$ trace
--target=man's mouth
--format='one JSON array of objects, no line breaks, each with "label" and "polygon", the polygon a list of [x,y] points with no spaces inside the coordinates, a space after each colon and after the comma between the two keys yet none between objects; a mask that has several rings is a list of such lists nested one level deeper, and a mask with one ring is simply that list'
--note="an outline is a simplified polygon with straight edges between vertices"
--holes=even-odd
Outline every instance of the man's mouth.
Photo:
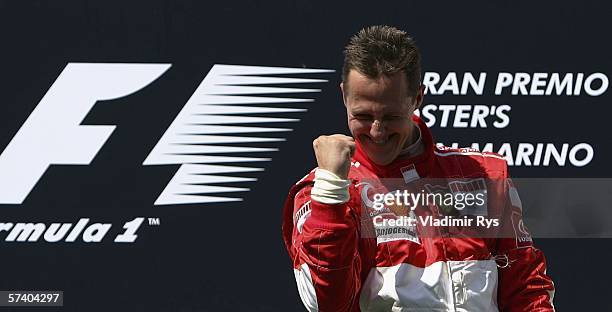
[{"label": "man's mouth", "polygon": [[388,143],[390,141],[390,137],[389,137],[382,139],[375,139],[368,137],[366,137],[366,140],[372,144],[376,146],[380,146],[381,147]]},{"label": "man's mouth", "polygon": [[380,140],[372,140],[372,142],[376,145],[380,145],[380,146],[384,145],[387,141],[386,139],[382,139]]}]

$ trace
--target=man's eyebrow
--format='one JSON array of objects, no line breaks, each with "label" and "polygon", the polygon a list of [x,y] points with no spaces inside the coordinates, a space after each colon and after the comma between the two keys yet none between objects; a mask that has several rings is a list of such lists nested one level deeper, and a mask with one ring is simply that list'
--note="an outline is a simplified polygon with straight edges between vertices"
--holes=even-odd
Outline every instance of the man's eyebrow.
[{"label": "man's eyebrow", "polygon": [[[372,112],[370,112],[366,110],[356,109],[356,110],[349,112],[353,115],[372,115]],[[403,113],[399,111],[389,111],[387,112],[383,112],[384,117],[385,116],[390,115],[400,115]]]}]

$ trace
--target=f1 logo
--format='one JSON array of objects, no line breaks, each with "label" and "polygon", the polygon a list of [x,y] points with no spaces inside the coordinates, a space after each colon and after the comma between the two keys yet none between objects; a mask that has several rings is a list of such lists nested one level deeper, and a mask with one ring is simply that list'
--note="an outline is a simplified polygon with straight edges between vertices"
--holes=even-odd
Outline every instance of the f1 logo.
[{"label": "f1 logo", "polygon": [[97,101],[117,99],[136,92],[153,82],[170,68],[171,64],[111,64],[69,63],[64,69],[0,156],[0,204],[21,204],[31,191],[50,165],[89,165],[117,126],[79,125]]},{"label": "f1 logo", "polygon": [[[260,171],[264,168],[227,164],[269,161],[270,158],[241,155],[247,153],[277,151],[275,147],[261,147],[258,143],[271,143],[285,141],[284,137],[259,136],[258,133],[280,133],[293,130],[289,128],[253,126],[262,124],[296,122],[297,118],[285,118],[284,113],[306,112],[301,108],[291,107],[293,104],[315,101],[311,99],[282,96],[288,94],[319,92],[321,90],[299,87],[279,87],[270,85],[305,84],[328,82],[321,79],[278,77],[272,75],[302,75],[333,72],[325,69],[290,68],[214,64],[142,165],[181,165],[154,205],[166,205],[241,201],[241,198],[221,195],[217,193],[244,192],[250,189],[232,186],[221,186],[216,184],[255,181],[256,179],[233,174]],[[150,84],[170,68],[171,64],[111,64],[69,63],[59,76],[0,156],[0,204],[22,204],[50,165],[89,165],[115,129],[113,125],[80,125],[97,101],[114,99],[132,94]],[[285,104],[289,107],[266,106],[270,103]],[[260,114],[277,115],[281,117],[265,116]]]}]

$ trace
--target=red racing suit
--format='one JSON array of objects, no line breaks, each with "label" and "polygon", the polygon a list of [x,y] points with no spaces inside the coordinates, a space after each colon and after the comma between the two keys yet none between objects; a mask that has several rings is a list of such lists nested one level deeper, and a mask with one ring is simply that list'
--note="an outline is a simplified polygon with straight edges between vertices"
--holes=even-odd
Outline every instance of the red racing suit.
[{"label": "red racing suit", "polygon": [[[299,293],[306,308],[312,311],[555,311],[552,302],[554,291],[553,281],[546,275],[546,263],[543,253],[533,246],[532,239],[522,221],[522,209],[519,197],[508,176],[507,164],[500,155],[468,149],[453,149],[435,146],[429,130],[416,115],[414,119],[420,130],[425,151],[414,157],[400,157],[386,167],[373,164],[358,145],[349,172],[348,201],[329,205],[311,198],[316,168],[292,187],[285,203],[282,228],[285,245],[292,261]],[[406,185],[434,177],[446,181],[459,179],[480,185],[486,180],[484,191],[488,199],[483,210],[466,214],[496,216],[501,220],[498,231],[503,235],[468,235],[452,226],[438,226],[434,235],[426,235],[427,229],[422,226],[383,227],[375,224],[373,217],[395,217],[403,211],[387,207],[372,209],[372,190],[386,187],[385,179],[403,180]],[[417,209],[410,214],[429,215],[438,218],[444,215],[440,206],[431,205]]]}]

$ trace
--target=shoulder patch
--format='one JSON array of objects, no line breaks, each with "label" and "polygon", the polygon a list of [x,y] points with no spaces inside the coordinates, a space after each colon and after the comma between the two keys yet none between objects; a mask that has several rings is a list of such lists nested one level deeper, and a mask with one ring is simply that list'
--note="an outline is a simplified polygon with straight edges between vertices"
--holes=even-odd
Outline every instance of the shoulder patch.
[{"label": "shoulder patch", "polygon": [[301,234],[303,225],[310,215],[311,211],[311,209],[310,205],[311,201],[309,200],[300,207],[295,213],[293,217],[294,226],[296,226],[297,231]]}]

